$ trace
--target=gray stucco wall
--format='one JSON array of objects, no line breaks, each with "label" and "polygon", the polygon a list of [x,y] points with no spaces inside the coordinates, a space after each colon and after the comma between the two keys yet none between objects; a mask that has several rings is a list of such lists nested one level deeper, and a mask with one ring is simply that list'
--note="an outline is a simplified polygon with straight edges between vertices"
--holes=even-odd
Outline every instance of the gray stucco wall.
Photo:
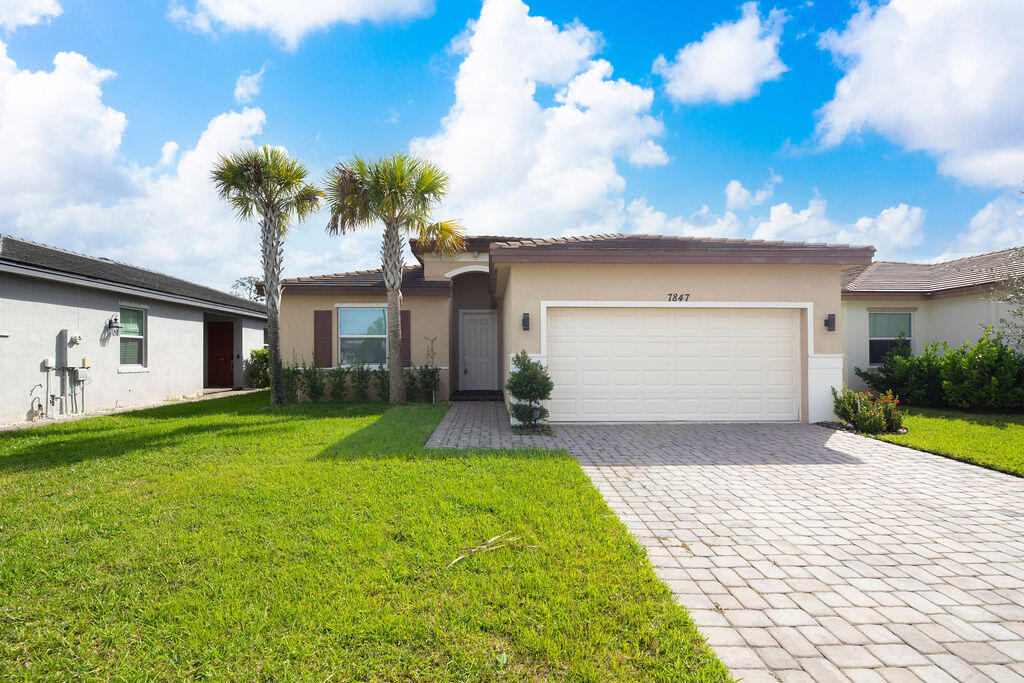
[{"label": "gray stucco wall", "polygon": [[[198,308],[116,293],[7,274],[0,274],[0,424],[24,421],[28,415],[33,395],[45,400],[47,373],[40,368],[43,358],[58,356],[58,336],[62,328],[82,337],[82,342],[68,348],[68,365],[81,366],[83,357],[91,358],[90,382],[85,385],[85,411],[146,404],[201,393],[204,385],[204,311]],[[124,368],[120,366],[119,338],[105,332],[107,320],[123,306],[133,306],[147,310],[146,368]],[[237,317],[236,333],[244,344],[262,345],[262,321]],[[244,385],[243,363],[236,362],[237,386]],[[50,393],[60,393],[59,382],[52,372]],[[247,358],[250,346],[236,346],[236,353]]]}]

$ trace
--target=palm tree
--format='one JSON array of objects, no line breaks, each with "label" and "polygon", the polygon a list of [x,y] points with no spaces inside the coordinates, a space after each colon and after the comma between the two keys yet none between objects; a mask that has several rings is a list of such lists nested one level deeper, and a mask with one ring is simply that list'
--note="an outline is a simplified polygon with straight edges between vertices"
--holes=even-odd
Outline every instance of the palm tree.
[{"label": "palm tree", "polygon": [[326,230],[334,236],[382,223],[384,228],[381,252],[383,278],[387,293],[387,326],[389,381],[389,400],[393,405],[405,402],[404,376],[401,361],[400,307],[404,241],[407,236],[414,236],[440,253],[451,255],[464,249],[462,230],[453,220],[434,222],[431,217],[432,210],[447,193],[449,176],[436,165],[419,157],[405,154],[396,154],[373,161],[368,161],[358,157],[339,163],[326,174],[324,182],[330,217]]},{"label": "palm tree", "polygon": [[308,173],[306,167],[279,148],[265,146],[239,151],[227,156],[220,155],[210,174],[219,196],[227,201],[235,210],[240,220],[258,219],[260,224],[263,276],[266,298],[271,386],[271,405],[284,404],[283,370],[280,348],[279,318],[284,235],[293,220],[301,221],[317,210],[323,193],[306,180]]}]

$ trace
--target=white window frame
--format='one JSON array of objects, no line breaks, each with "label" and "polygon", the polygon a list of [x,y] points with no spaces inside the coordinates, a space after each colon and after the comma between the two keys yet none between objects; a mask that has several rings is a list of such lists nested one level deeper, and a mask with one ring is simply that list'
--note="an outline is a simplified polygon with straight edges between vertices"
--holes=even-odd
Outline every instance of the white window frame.
[{"label": "white window frame", "polygon": [[871,361],[871,350],[870,346],[872,341],[895,341],[900,337],[875,337],[871,336],[871,316],[878,314],[885,315],[889,314],[904,315],[908,315],[909,325],[909,335],[904,338],[913,352],[913,343],[915,323],[913,310],[868,310],[868,355],[869,367],[881,367],[882,361],[874,362]]},{"label": "white window frame", "polygon": [[[123,320],[123,309],[139,310],[142,314],[143,330],[143,335],[134,335],[124,334],[123,331],[119,333],[118,355],[119,361],[119,370],[123,372],[140,372],[148,369],[148,349],[149,315],[148,306],[131,303],[120,303],[118,312],[119,320]],[[141,364],[120,364],[120,339],[141,339],[141,344],[142,360]]]},{"label": "white window frame", "polygon": [[[382,303],[336,303],[335,306],[337,314],[336,317],[338,333],[338,361],[337,366],[346,368],[355,367],[351,364],[342,364],[341,339],[352,339],[383,338],[385,349],[385,362],[382,364],[367,365],[367,367],[379,367],[388,368],[387,360],[389,357],[389,343],[387,333],[387,302]],[[349,335],[341,334],[340,315],[340,310],[345,308],[382,309],[384,313],[385,323],[385,333],[382,335],[368,335],[364,334],[356,335]]]}]

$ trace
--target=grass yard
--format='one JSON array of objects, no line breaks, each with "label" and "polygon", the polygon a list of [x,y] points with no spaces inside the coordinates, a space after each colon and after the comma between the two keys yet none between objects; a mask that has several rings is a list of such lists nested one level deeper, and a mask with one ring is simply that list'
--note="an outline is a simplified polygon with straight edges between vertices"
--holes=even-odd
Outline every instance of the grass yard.
[{"label": "grass yard", "polygon": [[[421,446],[442,416],[446,406],[301,405],[271,410],[264,392],[0,434],[0,672],[17,678],[157,678],[401,680],[558,679],[592,680],[728,680],[728,673],[657,578],[640,550],[571,457],[554,452],[426,452]],[[445,570],[461,546],[476,545],[507,530],[539,548],[505,548],[472,556]]]},{"label": "grass yard", "polygon": [[905,423],[909,433],[902,435],[879,435],[880,439],[946,456],[1019,476],[1024,476],[1024,415],[985,415],[935,409],[911,408]]}]

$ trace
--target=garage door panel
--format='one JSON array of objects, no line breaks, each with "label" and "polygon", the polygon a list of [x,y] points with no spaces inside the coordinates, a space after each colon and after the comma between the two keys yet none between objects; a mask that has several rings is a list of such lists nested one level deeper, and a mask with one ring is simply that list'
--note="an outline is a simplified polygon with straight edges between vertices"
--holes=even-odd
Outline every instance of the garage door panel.
[{"label": "garage door panel", "polygon": [[697,309],[553,308],[548,313],[548,363],[555,385],[550,405],[552,420],[616,421],[687,420],[796,420],[799,415],[799,314],[789,310]]}]

